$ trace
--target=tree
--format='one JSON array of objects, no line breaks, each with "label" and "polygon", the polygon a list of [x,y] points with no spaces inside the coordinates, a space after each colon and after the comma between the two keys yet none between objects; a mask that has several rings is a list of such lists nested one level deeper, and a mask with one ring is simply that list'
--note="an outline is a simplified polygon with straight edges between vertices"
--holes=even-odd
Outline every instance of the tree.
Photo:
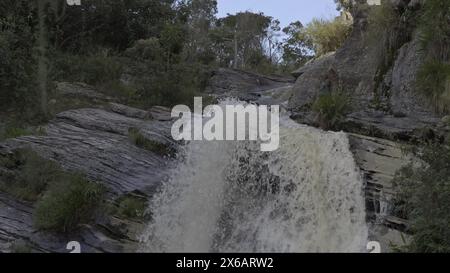
[{"label": "tree", "polygon": [[37,78],[39,86],[40,94],[40,99],[41,113],[44,117],[48,115],[48,68],[48,60],[47,53],[49,44],[48,29],[47,23],[49,14],[49,12],[53,12],[54,20],[56,23],[62,20],[65,14],[66,6],[66,2],[61,0],[37,0],[38,28],[38,46],[39,52],[38,57],[38,61]]},{"label": "tree", "polygon": [[276,52],[279,51],[280,47],[280,43],[278,41],[279,36],[280,38],[280,33],[281,29],[279,20],[273,20],[272,18],[272,20],[269,27],[267,36],[269,55],[269,60],[274,63],[274,55],[276,55]]},{"label": "tree", "polygon": [[0,106],[4,107],[13,105],[22,109],[33,108],[36,95],[34,91],[36,66],[33,54],[33,47],[35,42],[33,32],[33,27],[34,23],[33,12],[28,0],[6,0],[0,2]]},{"label": "tree", "polygon": [[234,68],[250,68],[255,67],[255,58],[260,59],[265,56],[265,48],[264,43],[268,37],[269,31],[273,18],[265,15],[261,13],[241,12],[234,15],[228,15],[227,17],[218,19],[215,30],[212,36],[219,51],[217,55],[223,59],[219,61],[227,66],[231,63]]},{"label": "tree", "polygon": [[286,37],[283,41],[283,60],[286,65],[295,68],[305,63],[311,56],[313,52],[312,43],[307,37],[304,33],[304,27],[300,20],[292,23],[288,26],[283,29],[283,31]]},{"label": "tree", "polygon": [[186,0],[178,5],[184,5],[187,12],[187,18],[186,22],[188,35],[186,45],[187,57],[191,60],[194,58],[199,58],[207,62],[214,58],[211,52],[211,40],[209,37],[210,32],[216,20],[215,14],[217,13],[217,0]]}]

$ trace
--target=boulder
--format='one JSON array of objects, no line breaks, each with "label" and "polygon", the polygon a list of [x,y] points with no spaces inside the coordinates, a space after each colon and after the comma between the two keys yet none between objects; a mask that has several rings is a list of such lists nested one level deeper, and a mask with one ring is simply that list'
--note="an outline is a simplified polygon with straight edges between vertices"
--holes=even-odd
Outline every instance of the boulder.
[{"label": "boulder", "polygon": [[299,110],[308,105],[312,104],[319,93],[322,85],[328,73],[328,70],[333,66],[335,59],[335,54],[333,53],[324,56],[308,63],[303,67],[293,72],[293,74],[298,76],[292,91],[293,94],[289,102],[289,108],[293,110]]}]

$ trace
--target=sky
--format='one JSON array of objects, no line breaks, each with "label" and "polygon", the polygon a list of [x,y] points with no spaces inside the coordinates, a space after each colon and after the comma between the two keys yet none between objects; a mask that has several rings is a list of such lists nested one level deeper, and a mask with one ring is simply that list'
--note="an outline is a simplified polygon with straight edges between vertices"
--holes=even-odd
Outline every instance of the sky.
[{"label": "sky", "polygon": [[335,16],[339,14],[336,10],[336,6],[333,0],[218,0],[218,10],[219,12],[218,17],[225,17],[227,13],[234,14],[240,11],[262,12],[266,15],[274,17],[276,19],[280,20],[282,27],[289,25],[289,23],[299,20],[305,25],[306,24],[316,17],[334,18]]}]

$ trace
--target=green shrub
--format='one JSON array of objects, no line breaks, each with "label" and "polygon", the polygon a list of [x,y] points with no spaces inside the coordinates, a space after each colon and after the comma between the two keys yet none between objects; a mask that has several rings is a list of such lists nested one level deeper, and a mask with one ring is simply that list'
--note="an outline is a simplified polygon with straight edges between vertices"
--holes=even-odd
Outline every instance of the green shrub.
[{"label": "green shrub", "polygon": [[320,19],[313,19],[311,23],[308,24],[304,30],[305,39],[311,41],[315,52],[317,57],[325,54],[329,52],[335,51],[343,45],[349,34],[351,30],[351,22],[338,17],[338,18],[332,20]]},{"label": "green shrub", "polygon": [[162,156],[167,155],[171,156],[174,154],[174,150],[165,144],[146,138],[137,128],[130,128],[129,131],[129,137],[133,144],[140,148],[150,151]]},{"label": "green shrub", "polygon": [[430,144],[425,147],[414,151],[418,161],[403,168],[398,172],[394,180],[394,185],[398,192],[397,199],[401,205],[396,209],[407,217],[409,221],[408,231],[412,233],[411,243],[401,250],[403,251],[414,252],[441,252],[446,253],[450,252],[450,230],[449,226],[450,220],[450,149],[447,145],[434,144]]},{"label": "green shrub", "polygon": [[421,50],[430,57],[437,60],[449,61],[450,53],[450,31],[448,19],[450,12],[450,1],[446,0],[427,0],[424,4],[423,11],[420,18],[418,27],[421,41]]},{"label": "green shrub", "polygon": [[30,149],[19,149],[9,158],[2,158],[0,164],[11,171],[12,173],[0,175],[0,190],[8,193],[22,200],[29,201],[36,201],[45,190],[49,184],[57,182],[60,180],[63,172],[55,162],[43,159]]},{"label": "green shrub", "polygon": [[118,81],[122,75],[123,67],[119,58],[101,52],[96,54],[85,56],[80,55],[62,54],[56,56],[54,60],[53,71],[53,76],[55,80],[74,82],[82,82],[94,85],[102,84],[113,81]]},{"label": "green shrub", "polygon": [[424,94],[430,99],[434,107],[437,112],[445,113],[449,112],[450,108],[450,63],[446,64],[439,61],[426,61],[420,68],[418,72],[417,79],[416,87]]},{"label": "green shrub", "polygon": [[46,131],[45,127],[41,126],[32,126],[27,123],[19,121],[15,121],[4,124],[2,128],[0,128],[0,141],[12,138],[15,138],[23,136],[34,135],[46,135]]},{"label": "green shrub", "polygon": [[7,126],[3,134],[0,138],[0,139],[4,139],[15,138],[22,136],[31,135],[32,133],[29,129],[25,128],[18,127],[12,126]]},{"label": "green shrub", "polygon": [[334,129],[338,129],[345,117],[351,109],[351,104],[350,96],[344,92],[340,91],[336,91],[328,94],[319,96],[313,104],[312,109],[317,115],[317,121],[320,127],[326,130]]},{"label": "green shrub", "polygon": [[131,85],[129,85],[125,84],[118,80],[112,80],[114,81],[110,81],[100,84],[97,85],[98,88],[102,93],[112,97],[116,98],[120,101],[125,104],[133,105],[137,103],[137,89]]},{"label": "green shrub", "polygon": [[125,51],[126,56],[136,59],[141,60],[147,60],[159,62],[162,62],[163,55],[164,53],[160,43],[159,38],[153,37],[145,40],[139,40],[134,43],[134,45]]},{"label": "green shrub", "polygon": [[450,1],[444,0],[427,0],[424,5],[423,12],[419,21],[419,30],[421,46],[420,53],[424,59],[422,66],[418,70],[416,85],[416,89],[430,99],[436,111],[440,113],[448,113],[450,109],[450,29],[448,21],[448,17],[450,13]]},{"label": "green shrub", "polygon": [[[374,56],[378,62],[378,68],[375,80],[375,97],[379,98],[385,94],[380,94],[379,88],[389,70],[393,65],[399,50],[402,46],[411,39],[411,32],[408,21],[416,20],[416,17],[407,13],[402,13],[397,10],[389,0],[382,0],[381,5],[377,6],[371,6],[368,15],[368,30],[365,34],[366,45],[374,49],[376,55]],[[375,105],[379,102],[375,101]]]},{"label": "green shrub", "polygon": [[16,150],[13,154],[0,157],[0,190],[16,197],[22,200],[36,202],[36,209],[34,214],[34,218],[36,227],[60,232],[68,232],[74,230],[80,223],[88,223],[101,203],[104,190],[100,185],[86,180],[83,176],[64,171],[55,162],[41,158],[39,155],[30,149],[25,148]]},{"label": "green shrub", "polygon": [[[395,31],[394,26],[396,26],[399,18],[398,14],[397,14],[393,5],[389,0],[382,0],[381,5],[373,6],[370,9],[368,15],[368,32],[367,34],[370,39],[369,42],[373,42],[381,37],[379,36],[385,34],[390,31]],[[386,35],[390,38],[391,35]]]},{"label": "green shrub", "polygon": [[22,240],[17,240],[11,245],[11,249],[10,247],[12,253],[22,253],[20,254],[28,253],[32,253],[32,249],[29,243],[26,242]]},{"label": "green shrub", "polygon": [[118,209],[118,211],[117,211],[120,216],[131,219],[143,219],[145,216],[147,205],[147,203],[145,199],[133,196],[126,196],[119,200]]},{"label": "green shrub", "polygon": [[104,190],[100,185],[86,180],[82,175],[69,174],[65,174],[59,182],[51,184],[48,190],[45,194],[42,199],[37,202],[34,221],[37,228],[59,232],[69,232],[74,230],[81,224],[88,223],[93,219],[96,210],[100,207]]},{"label": "green shrub", "polygon": [[17,108],[21,111],[36,107],[37,92],[35,92],[36,88],[36,61],[33,48],[35,41],[33,33],[33,27],[30,23],[30,16],[32,13],[32,9],[29,4],[29,1],[21,0],[5,0],[0,2],[0,101],[0,107],[4,108],[13,106]]}]

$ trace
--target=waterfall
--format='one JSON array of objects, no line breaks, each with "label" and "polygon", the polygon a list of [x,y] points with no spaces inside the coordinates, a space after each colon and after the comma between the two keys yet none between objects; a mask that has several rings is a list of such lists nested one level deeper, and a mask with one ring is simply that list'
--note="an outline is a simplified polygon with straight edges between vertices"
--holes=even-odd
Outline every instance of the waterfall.
[{"label": "waterfall", "polygon": [[287,118],[282,118],[280,126],[280,148],[272,152],[261,152],[259,143],[244,141],[193,141],[184,146],[178,167],[174,169],[170,179],[153,198],[149,209],[152,219],[142,237],[143,251],[152,252],[365,252],[368,234],[365,218],[365,204],[363,194],[363,181],[349,149],[348,139],[345,133],[325,132],[318,129],[298,124]]}]

